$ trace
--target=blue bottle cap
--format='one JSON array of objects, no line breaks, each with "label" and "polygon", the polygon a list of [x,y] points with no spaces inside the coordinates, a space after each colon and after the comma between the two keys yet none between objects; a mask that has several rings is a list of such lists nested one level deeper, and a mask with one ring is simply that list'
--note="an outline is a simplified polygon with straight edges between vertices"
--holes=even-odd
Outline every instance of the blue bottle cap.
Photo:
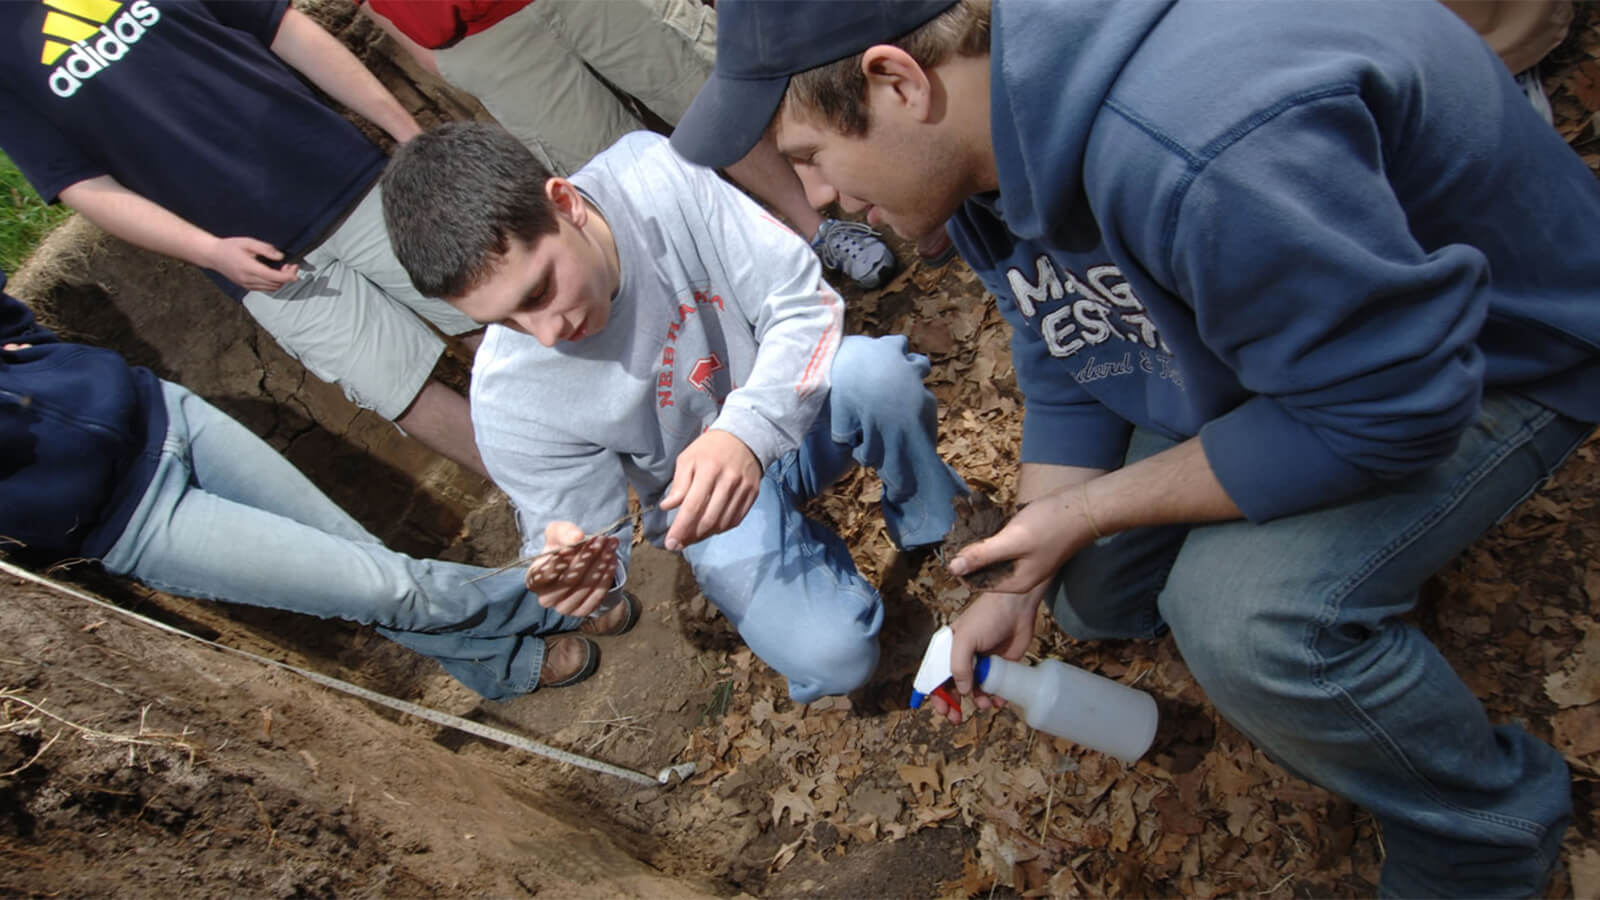
[{"label": "blue bottle cap", "polygon": [[980,654],[975,657],[974,670],[975,686],[980,687],[986,679],[990,666],[989,656]]}]

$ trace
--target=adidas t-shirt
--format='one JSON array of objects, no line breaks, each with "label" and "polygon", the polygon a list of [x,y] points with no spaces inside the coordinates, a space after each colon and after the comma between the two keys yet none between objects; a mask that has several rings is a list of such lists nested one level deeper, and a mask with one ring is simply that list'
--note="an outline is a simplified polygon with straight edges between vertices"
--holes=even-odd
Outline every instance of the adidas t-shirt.
[{"label": "adidas t-shirt", "polygon": [[[328,105],[269,49],[289,0],[0,0],[0,145],[43,197],[54,203],[63,187],[107,173],[130,189],[218,236],[251,236],[291,254],[308,248],[373,183],[386,161],[380,150]],[[244,290],[211,273],[236,298]]]}]

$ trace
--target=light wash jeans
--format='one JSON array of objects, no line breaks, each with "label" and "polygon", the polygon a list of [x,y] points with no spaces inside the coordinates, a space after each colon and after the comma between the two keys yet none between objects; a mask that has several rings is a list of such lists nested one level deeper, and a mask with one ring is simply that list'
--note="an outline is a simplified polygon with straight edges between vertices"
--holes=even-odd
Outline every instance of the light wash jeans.
[{"label": "light wash jeans", "polygon": [[[1256,525],[1241,521],[1209,526],[1144,528],[1104,538],[1065,566],[1050,605],[1063,630],[1080,638],[1153,637],[1170,627],[1183,657],[1217,709],[1281,766],[1370,810],[1381,823],[1387,856],[1379,891],[1396,897],[1533,896],[1542,889],[1558,856],[1570,815],[1569,772],[1560,754],[1516,725],[1491,725],[1480,703],[1421,632],[1399,617],[1414,607],[1420,585],[1532,493],[1593,430],[1514,394],[1489,391],[1477,424],[1463,437],[1455,454],[1436,468],[1345,504]],[[1138,431],[1127,455],[1130,462],[1171,446],[1166,440]]]},{"label": "light wash jeans", "polygon": [[937,455],[936,401],[921,382],[930,369],[926,357],[908,352],[904,336],[873,338],[850,336],[843,340],[831,370],[832,384],[828,401],[801,447],[770,464],[753,507],[737,527],[687,547],[684,552],[705,595],[734,625],[755,654],[788,679],[790,696],[799,704],[850,691],[865,683],[877,665],[883,610],[878,592],[858,573],[845,543],[829,529],[804,517],[799,507],[858,464],[875,469],[883,484],[882,506],[891,539],[902,549],[939,542],[954,522],[953,498],[968,492],[965,484]]},{"label": "light wash jeans", "polygon": [[437,660],[454,677],[488,699],[503,699],[535,689],[545,647],[538,635],[574,629],[579,621],[542,608],[524,586],[518,568],[473,582],[488,571],[475,566],[409,557],[386,548],[255,434],[183,387],[163,381],[169,425],[158,468],[126,529],[101,562],[107,570],[172,594],[262,606],[374,625],[385,636]]}]

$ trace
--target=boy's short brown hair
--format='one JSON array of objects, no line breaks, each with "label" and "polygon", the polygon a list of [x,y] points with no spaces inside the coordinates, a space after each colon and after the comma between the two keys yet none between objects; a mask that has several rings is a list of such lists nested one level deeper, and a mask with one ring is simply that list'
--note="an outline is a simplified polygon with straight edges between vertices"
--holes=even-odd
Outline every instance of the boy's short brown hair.
[{"label": "boy's short brown hair", "polygon": [[464,295],[490,275],[515,238],[529,245],[559,229],[556,213],[544,190],[551,174],[518,139],[497,124],[478,122],[451,122],[420,135],[396,149],[381,179],[385,222],[395,254],[421,294],[450,300]]}]

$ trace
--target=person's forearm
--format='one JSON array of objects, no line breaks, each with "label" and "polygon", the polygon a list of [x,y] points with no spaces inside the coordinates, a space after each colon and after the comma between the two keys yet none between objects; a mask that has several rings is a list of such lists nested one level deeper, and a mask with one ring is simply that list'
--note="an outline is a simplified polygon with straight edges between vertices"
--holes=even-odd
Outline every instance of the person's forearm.
[{"label": "person's forearm", "polygon": [[75,183],[60,191],[61,201],[107,232],[139,247],[207,267],[217,241],[217,237],[125,187],[112,176],[104,175]]},{"label": "person's forearm", "polygon": [[270,47],[273,52],[327,94],[383,129],[397,141],[404,142],[419,133],[420,129],[411,115],[362,63],[336,38],[303,13],[289,8]]},{"label": "person's forearm", "polygon": [[1068,490],[1062,496],[1069,503],[1080,504],[1087,500],[1087,516],[1100,533],[1107,534],[1139,527],[1178,523],[1197,523],[1223,521],[1240,518],[1242,514],[1218,481],[1205,455],[1200,439],[1196,436],[1167,450],[1092,480],[1081,488]]},{"label": "person's forearm", "polygon": [[1020,465],[1016,494],[1016,506],[1022,506],[1039,498],[1103,475],[1105,470],[1093,468],[1035,463],[1024,463]]}]

